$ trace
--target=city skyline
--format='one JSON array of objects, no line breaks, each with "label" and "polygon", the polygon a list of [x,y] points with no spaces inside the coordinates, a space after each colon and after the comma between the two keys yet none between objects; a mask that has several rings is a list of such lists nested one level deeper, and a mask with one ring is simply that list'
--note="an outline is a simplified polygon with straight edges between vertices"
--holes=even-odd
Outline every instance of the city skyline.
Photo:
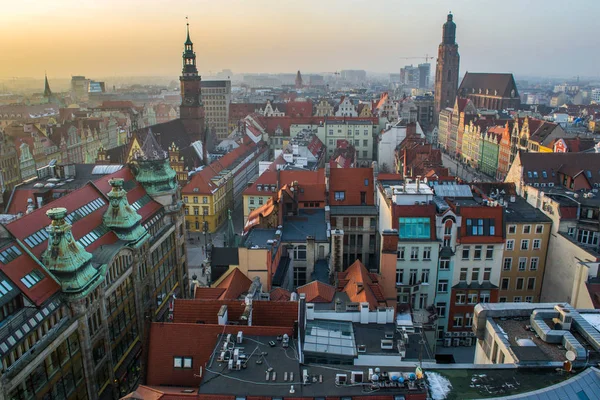
[{"label": "city skyline", "polygon": [[[594,46],[593,36],[587,34],[592,28],[591,21],[581,20],[578,16],[600,11],[600,4],[572,4],[567,15],[556,0],[544,2],[544,13],[532,20],[531,14],[539,2],[531,1],[485,4],[480,2],[462,1],[451,4],[429,1],[408,5],[397,2],[378,3],[376,7],[365,1],[331,1],[324,4],[308,1],[297,4],[260,1],[249,4],[235,0],[213,3],[176,0],[166,4],[156,1],[103,2],[64,0],[47,4],[25,1],[6,5],[0,33],[9,39],[0,44],[0,52],[5,60],[0,66],[0,77],[42,77],[45,70],[53,79],[75,75],[98,76],[176,76],[181,68],[180,59],[185,33],[185,15],[189,16],[191,35],[198,58],[198,70],[204,75],[224,69],[247,73],[310,72],[332,72],[344,69],[362,69],[379,73],[394,73],[405,65],[422,63],[425,55],[436,56],[442,26],[450,7],[457,25],[457,40],[461,57],[461,76],[467,71],[512,72],[516,75],[541,76],[598,76],[594,65],[600,62],[600,56],[587,50]],[[373,54],[361,56],[361,49]]]}]

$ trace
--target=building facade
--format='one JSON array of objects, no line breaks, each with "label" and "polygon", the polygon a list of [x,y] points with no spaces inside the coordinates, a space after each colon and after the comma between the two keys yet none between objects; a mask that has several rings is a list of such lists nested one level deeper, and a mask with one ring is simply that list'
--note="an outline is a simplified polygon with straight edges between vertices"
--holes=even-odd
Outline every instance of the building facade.
[{"label": "building facade", "polygon": [[53,398],[108,399],[120,398],[135,388],[143,376],[145,366],[143,357],[147,328],[146,321],[166,321],[169,317],[169,302],[187,292],[187,271],[183,216],[173,172],[169,167],[167,158],[160,155],[154,159],[137,160],[132,168],[124,168],[59,199],[14,221],[0,227],[4,241],[1,249],[3,286],[11,288],[10,301],[12,305],[5,310],[2,337],[3,372],[0,385],[5,398]]}]

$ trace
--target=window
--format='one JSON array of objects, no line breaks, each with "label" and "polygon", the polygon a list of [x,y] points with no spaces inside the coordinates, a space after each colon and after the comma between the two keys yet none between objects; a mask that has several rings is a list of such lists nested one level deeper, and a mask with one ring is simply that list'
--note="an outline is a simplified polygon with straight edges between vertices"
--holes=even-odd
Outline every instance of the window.
[{"label": "window", "polygon": [[527,290],[534,290],[535,288],[535,282],[536,278],[534,277],[529,277],[527,281]]},{"label": "window", "polygon": [[416,285],[417,283],[418,270],[416,269],[410,269],[409,274],[409,285]]},{"label": "window", "polygon": [[345,199],[345,191],[337,191],[334,193],[335,199],[335,201],[344,201]]},{"label": "window", "polygon": [[203,204],[208,204],[208,197],[203,197]]},{"label": "window", "polygon": [[524,225],[523,228],[523,234],[530,234],[531,230],[531,225]]},{"label": "window", "polygon": [[421,283],[427,283],[429,282],[429,278],[430,270],[428,269],[423,269],[421,275]]},{"label": "window", "polygon": [[568,235],[572,237],[576,236],[575,235],[575,227],[569,227],[568,230]]},{"label": "window", "polygon": [[516,283],[516,290],[523,290],[524,288],[524,278],[517,278]]},{"label": "window", "polygon": [[518,270],[521,271],[525,271],[526,269],[527,261],[527,257],[520,257],[519,259]]},{"label": "window", "polygon": [[442,270],[449,270],[450,263],[450,259],[446,258],[441,258],[440,260],[439,269]]},{"label": "window", "polygon": [[493,259],[494,247],[493,245],[488,245],[486,248],[486,260],[491,260]]},{"label": "window", "polygon": [[533,301],[533,296],[526,296],[525,298],[525,302],[527,302],[532,303]]},{"label": "window", "polygon": [[490,281],[491,275],[491,271],[492,269],[488,267],[486,267],[485,269],[484,267],[483,281]]},{"label": "window", "polygon": [[183,360],[182,357],[174,357],[174,368],[182,368],[183,364]]},{"label": "window", "polygon": [[446,311],[446,303],[442,302],[437,302],[436,305],[436,310],[439,317],[445,317]]},{"label": "window", "polygon": [[399,247],[397,253],[397,259],[402,260],[406,259],[405,258],[405,247]]},{"label": "window", "polygon": [[461,314],[455,314],[453,320],[453,327],[460,328],[458,327],[462,327],[463,323],[463,315]]},{"label": "window", "polygon": [[516,232],[516,225],[509,225],[508,228],[508,233],[511,234],[515,234]]},{"label": "window", "polygon": [[532,257],[530,260],[530,270],[533,271],[537,271],[539,260],[539,258],[537,257]]},{"label": "window", "polygon": [[482,246],[478,245],[479,246],[475,246],[474,253],[474,260],[481,260],[482,250]]},{"label": "window", "polygon": [[502,278],[501,285],[501,289],[504,290],[508,290],[509,288],[510,278]]},{"label": "window", "polygon": [[466,268],[461,268],[460,273],[459,281],[466,281],[468,269]]},{"label": "window", "polygon": [[194,213],[194,215],[200,215],[199,211],[199,207],[195,206],[193,207]]},{"label": "window", "polygon": [[529,241],[528,239],[524,239],[522,240],[521,241],[521,250],[528,250],[529,248]]},{"label": "window", "polygon": [[470,255],[470,247],[468,246],[464,246],[462,252],[462,259],[464,260],[468,260]]},{"label": "window", "polygon": [[259,197],[258,200],[258,205],[263,205],[264,199],[261,197]]},{"label": "window", "polygon": [[438,282],[437,291],[443,293],[447,292],[448,290],[448,280],[439,280]]},{"label": "window", "polygon": [[510,271],[512,266],[512,258],[508,257],[506,258],[504,258],[503,269],[505,271]]},{"label": "window", "polygon": [[541,240],[539,239],[534,239],[533,242],[533,249],[535,250],[539,250],[541,246]]},{"label": "window", "polygon": [[431,247],[424,247],[423,255],[423,259],[426,260],[431,260]]},{"label": "window", "polygon": [[490,301],[490,292],[488,291],[481,291],[480,294],[479,302],[482,303],[489,303]]},{"label": "window", "polygon": [[193,197],[193,202],[197,204],[198,202],[198,197],[196,196]]},{"label": "window", "polygon": [[472,314],[468,313],[466,314],[465,315],[465,327],[472,327],[472,323],[473,319]]},{"label": "window", "polygon": [[307,255],[306,246],[307,245],[299,245],[294,248],[294,259],[297,260],[306,260]]},{"label": "window", "polygon": [[447,235],[451,235],[452,231],[452,225],[451,223],[447,223],[445,226],[444,230],[444,234]]},{"label": "window", "polygon": [[469,292],[468,297],[468,304],[476,304],[478,301],[478,293],[476,292]]},{"label": "window", "polygon": [[536,225],[536,231],[535,229],[536,234],[542,234],[543,232],[543,230],[544,226],[542,225]]},{"label": "window", "polygon": [[522,301],[522,297],[520,296],[514,296],[513,298],[513,302],[520,302]]},{"label": "window", "polygon": [[401,217],[403,218],[399,218],[399,237],[402,239],[430,239],[430,218],[405,218]]},{"label": "window", "polygon": [[368,156],[368,152],[367,150],[363,150],[363,158],[367,158]]},{"label": "window", "polygon": [[480,269],[478,268],[473,268],[472,273],[471,281],[478,281],[479,279],[479,273]]},{"label": "window", "polygon": [[499,303],[505,303],[507,302],[507,298],[505,297],[499,297]]},{"label": "window", "polygon": [[458,304],[466,304],[466,294],[463,292],[457,292],[455,298],[455,303]]},{"label": "window", "polygon": [[411,247],[411,260],[418,260],[418,254],[419,248],[417,247]]},{"label": "window", "polygon": [[579,229],[577,232],[577,238],[578,242],[585,244],[596,245],[598,244],[598,239],[599,235],[598,232],[586,230]]},{"label": "window", "polygon": [[443,241],[443,247],[449,247],[451,244],[451,238],[444,238]]},{"label": "window", "polygon": [[508,251],[512,251],[514,248],[514,239],[511,239],[506,241],[506,250]]},{"label": "window", "polygon": [[397,269],[396,272],[396,283],[400,285],[403,284],[404,278],[404,269]]},{"label": "window", "polygon": [[21,278],[21,282],[28,288],[32,287],[44,278],[44,277],[41,272],[37,270],[33,270],[28,274]]}]

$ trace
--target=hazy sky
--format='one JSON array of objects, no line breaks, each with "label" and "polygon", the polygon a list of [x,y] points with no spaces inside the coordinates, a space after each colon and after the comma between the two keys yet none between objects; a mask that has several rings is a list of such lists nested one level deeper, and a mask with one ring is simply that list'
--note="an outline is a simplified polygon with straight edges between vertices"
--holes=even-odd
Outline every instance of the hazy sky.
[{"label": "hazy sky", "polygon": [[461,57],[461,75],[468,70],[548,76],[599,75],[598,29],[597,18],[600,12],[600,0],[459,0],[453,1],[431,0],[82,0],[1,0],[0,25],[0,77],[41,77],[46,69],[49,76],[57,78],[80,74],[90,77],[167,75],[177,77],[181,69],[181,55],[185,38],[185,16],[188,15],[200,72],[206,74],[228,68],[236,72],[331,72],[343,69],[363,69],[380,72],[397,72],[402,65],[423,62],[419,59],[404,60],[400,57],[436,55],[441,38],[441,27],[449,10],[453,12],[457,26],[457,40]]}]

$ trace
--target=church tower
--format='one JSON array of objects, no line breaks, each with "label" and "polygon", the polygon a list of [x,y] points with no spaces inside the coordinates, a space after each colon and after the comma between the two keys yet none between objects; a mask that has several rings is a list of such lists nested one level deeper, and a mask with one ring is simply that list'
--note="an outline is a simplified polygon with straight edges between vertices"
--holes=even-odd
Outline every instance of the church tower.
[{"label": "church tower", "polygon": [[189,23],[186,24],[187,32],[187,39],[184,45],[182,74],[180,77],[181,103],[180,108],[180,118],[187,133],[196,140],[200,140],[205,144],[204,119],[204,107],[201,98],[201,77],[199,76],[196,64],[196,55],[193,49],[193,44],[190,38],[189,29]]},{"label": "church tower", "polygon": [[435,122],[438,123],[438,117],[441,110],[447,107],[453,107],[457,93],[458,86],[459,68],[460,57],[458,51],[458,46],[456,43],[456,26],[453,20],[453,15],[449,12],[446,23],[443,26],[443,39],[438,49],[438,54],[436,70],[434,108],[435,106]]}]

